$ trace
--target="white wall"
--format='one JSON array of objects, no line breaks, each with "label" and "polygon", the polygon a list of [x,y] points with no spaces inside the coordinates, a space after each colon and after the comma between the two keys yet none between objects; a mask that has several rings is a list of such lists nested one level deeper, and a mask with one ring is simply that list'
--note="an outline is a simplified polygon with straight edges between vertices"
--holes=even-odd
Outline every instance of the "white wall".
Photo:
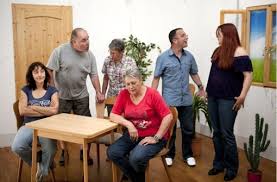
[{"label": "white wall", "polygon": [[[249,0],[243,1],[237,4],[237,1],[224,0],[220,1],[216,0],[209,0],[205,1],[201,0],[138,0],[83,0],[81,1],[65,0],[4,0],[0,2],[0,16],[1,28],[0,41],[0,73],[1,78],[0,82],[3,89],[0,93],[1,104],[0,113],[0,146],[5,146],[10,145],[16,131],[15,120],[12,109],[12,104],[15,99],[14,66],[13,52],[12,21],[11,3],[45,4],[60,5],[71,5],[73,8],[73,27],[82,27],[88,30],[90,37],[91,49],[97,59],[99,76],[102,80],[101,70],[104,58],[108,55],[108,45],[113,38],[120,38],[127,37],[131,33],[147,43],[153,42],[160,46],[163,51],[169,47],[168,34],[171,29],[182,26],[189,36],[189,44],[188,48],[194,55],[198,63],[200,76],[205,84],[207,82],[210,66],[210,57],[212,52],[217,45],[217,41],[215,35],[215,31],[219,23],[219,11],[222,9],[236,9],[237,6],[244,8],[248,6],[274,3],[274,0],[255,0],[257,1]],[[276,126],[275,122],[276,118],[275,112],[276,108],[275,93],[275,89],[268,89],[252,87],[245,103],[245,109],[241,110],[236,121],[235,132],[239,141],[239,145],[253,132],[254,122],[254,113],[259,112],[270,125],[270,138],[272,142],[270,150],[269,158],[276,160],[275,152],[276,148],[275,130]],[[94,92],[90,83],[88,82],[91,99],[91,111],[95,114],[94,99]],[[146,85],[150,85],[152,77],[146,81]],[[157,56],[157,52],[151,56],[155,59]],[[151,68],[154,69],[154,63]]]},{"label": "white wall", "polygon": [[[269,132],[268,137],[271,141],[270,145],[266,152],[262,153],[261,155],[272,160],[276,161],[276,102],[276,89],[258,87],[253,85],[250,90],[245,103],[245,107],[238,115],[235,127],[235,133],[238,139],[238,145],[242,147],[242,142],[248,141],[249,135],[254,134],[255,124],[255,113],[259,113],[261,117],[264,117],[265,122],[269,124]],[[273,4],[277,2],[274,0],[241,0],[239,3],[239,8],[246,9],[247,7],[263,5]]]}]

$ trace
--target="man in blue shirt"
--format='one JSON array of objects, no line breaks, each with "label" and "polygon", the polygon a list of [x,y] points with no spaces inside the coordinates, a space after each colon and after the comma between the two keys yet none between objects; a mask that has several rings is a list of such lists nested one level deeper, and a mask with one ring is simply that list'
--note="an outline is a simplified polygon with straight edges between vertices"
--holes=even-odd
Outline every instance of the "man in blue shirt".
[{"label": "man in blue shirt", "polygon": [[[191,76],[192,80],[196,83],[199,89],[198,95],[202,96],[206,95],[205,94],[204,88],[198,74],[198,70],[197,65],[193,56],[190,52],[183,49],[187,47],[188,37],[182,28],[177,28],[169,32],[169,39],[171,44],[171,48],[162,53],[157,59],[156,63],[156,67],[154,73],[154,78],[152,82],[152,87],[156,89],[158,88],[160,77],[162,78],[162,94],[166,102],[169,106],[173,106],[177,108],[178,112],[178,118],[180,122],[182,135],[182,148],[183,158],[186,163],[191,167],[196,165],[196,162],[193,156],[191,145],[193,134],[193,125],[192,96],[189,90],[189,76]],[[167,165],[170,166],[172,165],[175,154],[176,124],[171,138],[170,145],[170,150],[166,158]]]}]

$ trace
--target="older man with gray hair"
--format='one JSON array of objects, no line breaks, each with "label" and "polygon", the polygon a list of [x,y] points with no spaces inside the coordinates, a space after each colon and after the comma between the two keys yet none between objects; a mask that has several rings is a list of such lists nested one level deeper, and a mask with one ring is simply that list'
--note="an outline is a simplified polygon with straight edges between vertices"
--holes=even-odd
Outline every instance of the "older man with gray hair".
[{"label": "older man with gray hair", "polygon": [[[86,116],[91,116],[89,105],[89,94],[87,88],[86,82],[87,76],[89,76],[96,93],[96,98],[98,102],[103,102],[104,96],[102,95],[98,75],[96,61],[95,57],[89,49],[89,37],[87,31],[82,28],[75,28],[72,32],[70,42],[63,44],[58,47],[54,49],[49,59],[47,66],[49,70],[52,79],[53,85],[55,79],[55,84],[59,91],[59,113],[70,113],[71,111],[75,114]],[[60,161],[60,165],[64,165],[64,150],[62,150]],[[94,161],[88,156],[88,164],[91,165]],[[83,160],[83,149],[80,152],[80,160]],[[64,145],[61,141],[61,148],[64,149]],[[89,153],[89,149],[87,152]]]}]

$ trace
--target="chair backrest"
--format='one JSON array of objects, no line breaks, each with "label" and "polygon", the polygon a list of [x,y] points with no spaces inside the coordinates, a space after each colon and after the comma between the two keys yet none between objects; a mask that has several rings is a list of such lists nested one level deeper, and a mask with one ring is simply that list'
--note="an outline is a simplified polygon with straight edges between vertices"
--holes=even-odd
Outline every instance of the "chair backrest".
[{"label": "chair backrest", "polygon": [[116,96],[111,96],[113,97],[109,97],[105,99],[105,104],[110,105],[114,105],[116,98]]},{"label": "chair backrest", "polygon": [[189,89],[192,95],[194,95],[195,91],[195,86],[193,84],[189,83]]},{"label": "chair backrest", "polygon": [[100,103],[96,102],[96,117],[99,118],[104,118],[105,107],[105,103],[103,102],[104,103]]},{"label": "chair backrest", "polygon": [[105,105],[113,105],[115,103],[116,97],[117,96],[112,96],[114,97],[110,97],[106,98],[104,102],[100,103],[96,102],[96,116],[99,118],[107,118],[109,117],[105,116]]},{"label": "chair backrest", "polygon": [[19,129],[23,124],[24,117],[20,115],[19,110],[19,101],[17,100],[13,105],[13,109],[16,119],[17,129]]},{"label": "chair backrest", "polygon": [[166,145],[166,149],[167,147],[169,150],[169,143],[171,142],[169,142],[173,133],[174,125],[176,124],[178,117],[178,113],[176,107],[172,107],[171,105],[170,109],[171,113],[172,113],[173,117],[170,127],[169,126],[170,134]]}]

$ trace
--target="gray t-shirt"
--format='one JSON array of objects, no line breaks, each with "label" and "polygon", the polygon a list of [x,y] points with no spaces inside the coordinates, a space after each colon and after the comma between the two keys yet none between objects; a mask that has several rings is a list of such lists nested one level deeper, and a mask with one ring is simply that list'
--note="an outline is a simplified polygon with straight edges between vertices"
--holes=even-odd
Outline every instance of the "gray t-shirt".
[{"label": "gray t-shirt", "polygon": [[80,53],[73,49],[70,43],[65,43],[54,49],[48,61],[47,67],[55,72],[55,84],[59,92],[59,98],[67,100],[74,100],[83,98],[89,95],[87,90],[86,81],[88,75],[97,75],[97,69],[96,60],[94,56],[91,51]]}]

